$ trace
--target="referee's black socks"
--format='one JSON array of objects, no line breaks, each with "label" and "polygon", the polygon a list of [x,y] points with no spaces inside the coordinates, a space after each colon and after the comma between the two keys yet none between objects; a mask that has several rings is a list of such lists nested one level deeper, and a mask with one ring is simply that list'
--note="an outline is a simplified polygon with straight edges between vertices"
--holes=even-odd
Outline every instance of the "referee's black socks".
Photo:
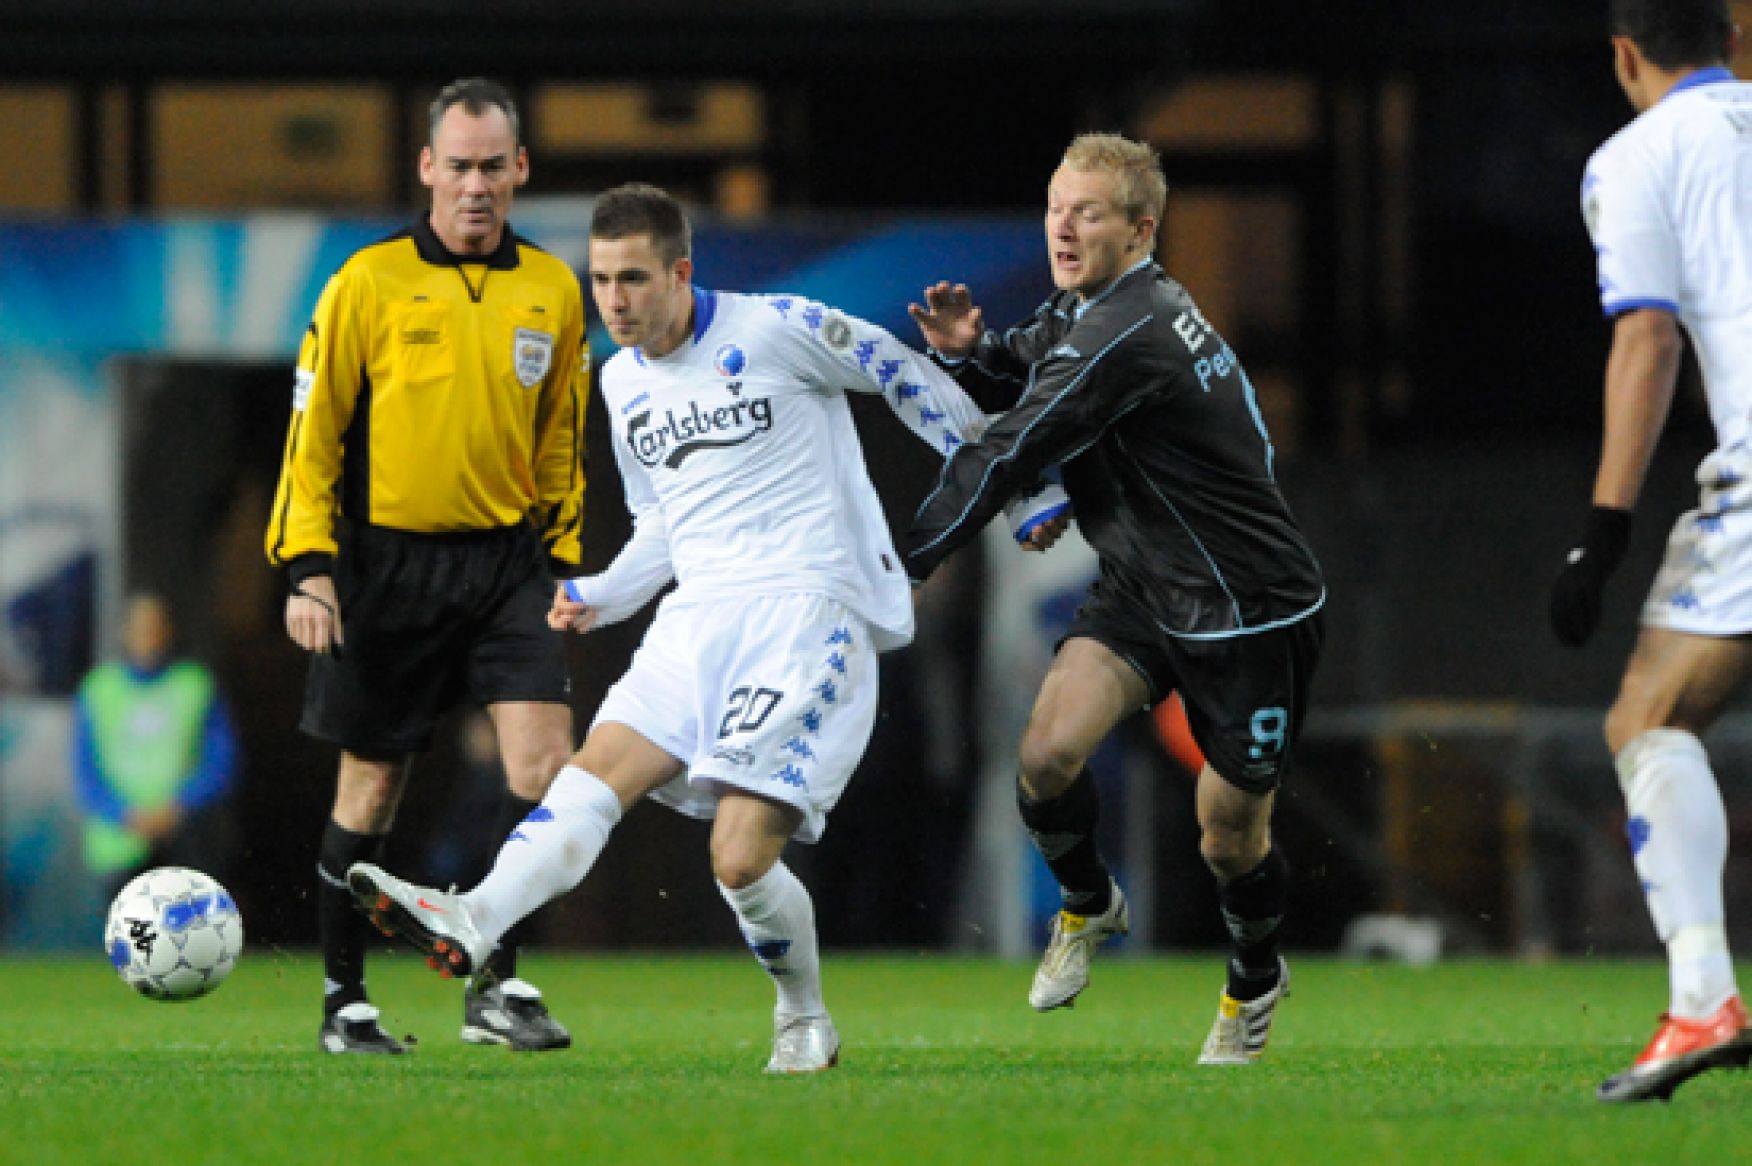
[{"label": "referee's black socks", "polygon": [[1100,807],[1092,773],[1085,767],[1058,797],[1034,801],[1018,785],[1018,801],[1022,822],[1063,890],[1063,908],[1070,913],[1087,916],[1099,915],[1110,909],[1112,898],[1112,881],[1108,870],[1098,851],[1095,837]]},{"label": "referee's black socks", "polygon": [[341,1008],[367,999],[364,984],[365,951],[373,931],[366,917],[358,910],[346,882],[346,872],[355,862],[376,862],[381,856],[384,836],[354,833],[329,820],[320,839],[317,878],[317,914],[325,977],[324,1015],[332,1015]]}]

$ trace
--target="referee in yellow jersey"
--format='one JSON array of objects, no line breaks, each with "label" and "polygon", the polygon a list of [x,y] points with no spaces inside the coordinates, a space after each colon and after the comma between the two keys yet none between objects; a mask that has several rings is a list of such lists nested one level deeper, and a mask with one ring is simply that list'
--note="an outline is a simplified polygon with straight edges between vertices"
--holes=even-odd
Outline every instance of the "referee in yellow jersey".
[{"label": "referee in yellow jersey", "polygon": [[[343,878],[350,864],[375,858],[392,823],[413,755],[428,748],[436,720],[464,697],[485,706],[495,727],[509,787],[503,816],[479,824],[484,835],[500,839],[537,803],[572,751],[570,684],[560,635],[546,626],[555,575],[577,574],[584,487],[580,453],[590,370],[580,285],[568,266],[515,235],[506,219],[514,192],[529,176],[515,104],[503,86],[469,78],[446,86],[430,106],[430,135],[418,165],[432,208],[409,229],[355,253],[327,283],[299,352],[284,462],[265,542],[269,560],[288,574],[288,635],[312,656],[301,729],[341,749],[336,797],[319,846],[317,900],[326,985],[319,1047],[330,1053],[403,1053],[404,1045],[384,1031],[365,990],[366,922],[353,906]],[[571,1037],[547,1012],[538,990],[516,976],[514,936],[509,938],[465,992],[462,1039],[526,1049],[565,1048]]]}]

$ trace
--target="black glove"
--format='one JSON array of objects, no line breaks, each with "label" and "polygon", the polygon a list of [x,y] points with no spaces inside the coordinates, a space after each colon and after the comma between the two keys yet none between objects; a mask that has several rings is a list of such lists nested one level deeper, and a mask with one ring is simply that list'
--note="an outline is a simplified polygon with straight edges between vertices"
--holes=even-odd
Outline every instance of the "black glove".
[{"label": "black glove", "polygon": [[1617,508],[1594,506],[1591,510],[1581,539],[1568,553],[1565,564],[1552,589],[1549,612],[1552,626],[1558,640],[1566,646],[1579,647],[1587,641],[1596,629],[1600,618],[1603,591],[1608,578],[1621,562],[1627,549],[1631,524],[1631,512]]}]

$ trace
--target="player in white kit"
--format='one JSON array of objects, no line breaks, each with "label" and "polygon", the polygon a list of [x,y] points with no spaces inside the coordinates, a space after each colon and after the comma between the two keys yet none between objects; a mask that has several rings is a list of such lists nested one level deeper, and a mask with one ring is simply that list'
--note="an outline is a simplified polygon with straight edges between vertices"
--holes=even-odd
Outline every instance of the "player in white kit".
[{"label": "player in white kit", "polygon": [[1627,803],[1630,843],[1653,923],[1669,954],[1670,1004],[1652,1040],[1630,1068],[1604,1081],[1597,1094],[1604,1102],[1665,1098],[1697,1072],[1752,1061],[1752,1039],[1726,939],[1722,882],[1729,838],[1724,804],[1699,735],[1715,721],[1752,671],[1752,374],[1752,86],[1736,81],[1726,67],[1737,36],[1724,0],[1612,0],[1610,22],[1617,77],[1639,116],[1599,148],[1587,166],[1582,193],[1584,215],[1596,250],[1602,307],[1615,324],[1605,379],[1604,437],[1588,522],[1552,590],[1551,618],[1562,643],[1583,644],[1598,624],[1602,588],[1627,546],[1632,512],[1670,408],[1686,332],[1697,358],[1719,445],[1697,468],[1701,505],[1678,518],[1641,616],[1641,630],[1604,728]]},{"label": "player in white kit", "polygon": [[[693,287],[688,224],[679,203],[657,188],[631,184],[599,197],[590,228],[590,282],[600,315],[621,350],[603,366],[600,385],[635,530],[606,571],[562,584],[549,623],[583,632],[630,616],[675,579],[626,674],[608,693],[583,746],[540,804],[507,840],[488,878],[463,895],[414,886],[363,863],[348,873],[355,896],[379,924],[424,950],[449,974],[471,973],[513,923],[584,878],[623,812],[647,794],[685,813],[712,819],[713,872],[752,950],[777,987],[771,1072],[821,1071],[837,1063],[840,1040],[823,1002],[812,903],[806,889],[779,858],[789,839],[815,842],[868,742],[877,709],[877,652],[907,644],[914,628],[910,588],[867,473],[844,390],[879,393],[915,433],[945,455],[983,430],[985,417],[948,376],[879,328],[803,298],[709,292]],[[1024,545],[1045,546],[1063,527],[1066,502],[1056,488],[1023,501],[1012,520]]]}]

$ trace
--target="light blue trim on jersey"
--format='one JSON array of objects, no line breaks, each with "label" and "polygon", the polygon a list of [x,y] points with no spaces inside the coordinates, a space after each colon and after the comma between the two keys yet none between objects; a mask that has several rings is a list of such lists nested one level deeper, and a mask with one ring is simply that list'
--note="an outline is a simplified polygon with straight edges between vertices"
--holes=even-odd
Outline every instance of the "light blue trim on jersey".
[{"label": "light blue trim on jersey", "polygon": [[[1001,462],[1013,460],[1015,454],[1025,442],[1028,434],[1058,406],[1069,393],[1085,380],[1099,361],[1115,347],[1153,319],[1153,313],[1148,313],[1119,335],[1091,358],[1081,371],[1033,420],[1017,437],[1010,451],[989,463],[978,485],[963,510],[941,534],[919,549],[920,553],[928,551],[948,537],[962,525],[973,507],[984,493],[993,470]],[[915,519],[941,490],[948,474],[949,466],[947,461],[940,473],[938,486],[920,505],[915,514]],[[1027,392],[1032,390],[1035,378],[1031,370]],[[1077,455],[1073,454],[1060,460],[1060,465]],[[1094,438],[1081,449],[1093,443]]]},{"label": "light blue trim on jersey", "polygon": [[1735,75],[1728,68],[1721,66],[1714,66],[1696,70],[1679,81],[1662,97],[1663,101],[1681,91],[1709,84],[1736,81]]},{"label": "light blue trim on jersey", "polygon": [[1226,631],[1201,633],[1175,631],[1157,621],[1159,629],[1166,635],[1178,639],[1202,641],[1213,641],[1237,638],[1286,628],[1307,619],[1323,607],[1327,597],[1327,590],[1323,587],[1320,596],[1310,606],[1291,616],[1250,627],[1244,627]]},{"label": "light blue trim on jersey", "polygon": [[1255,389],[1237,358],[1235,368],[1241,379],[1244,391],[1244,400],[1264,446],[1265,466],[1268,478],[1275,483],[1275,448],[1271,440],[1258,404]]},{"label": "light blue trim on jersey", "polygon": [[1139,270],[1154,263],[1153,258],[1145,257],[1120,274],[1106,287],[1091,298],[1084,298],[1074,309],[1071,316],[1072,320],[1079,320],[1085,313],[1112,293],[1128,277]]},{"label": "light blue trim on jersey", "polygon": [[1663,310],[1677,317],[1681,314],[1679,307],[1675,302],[1657,298],[1633,298],[1602,305],[1604,314],[1609,320],[1634,310],[1649,308]]}]

